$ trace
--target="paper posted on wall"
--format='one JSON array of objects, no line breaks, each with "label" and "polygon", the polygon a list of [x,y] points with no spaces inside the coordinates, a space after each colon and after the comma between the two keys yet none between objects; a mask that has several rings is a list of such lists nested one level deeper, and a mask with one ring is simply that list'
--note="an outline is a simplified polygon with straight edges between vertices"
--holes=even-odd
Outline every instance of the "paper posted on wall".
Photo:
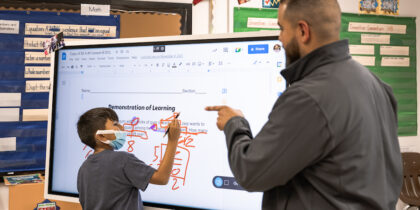
[{"label": "paper posted on wall", "polygon": [[45,56],[46,56],[52,52],[54,52],[59,49],[60,49],[65,46],[63,35],[63,32],[61,32],[48,39],[43,42],[43,47]]},{"label": "paper posted on wall", "polygon": [[399,0],[360,0],[358,4],[359,4],[359,13],[366,14],[370,14],[391,15],[399,15]]},{"label": "paper posted on wall", "polygon": [[42,183],[44,180],[40,173],[36,174],[31,174],[12,176],[5,176],[3,177],[5,185],[13,185],[29,183]]}]

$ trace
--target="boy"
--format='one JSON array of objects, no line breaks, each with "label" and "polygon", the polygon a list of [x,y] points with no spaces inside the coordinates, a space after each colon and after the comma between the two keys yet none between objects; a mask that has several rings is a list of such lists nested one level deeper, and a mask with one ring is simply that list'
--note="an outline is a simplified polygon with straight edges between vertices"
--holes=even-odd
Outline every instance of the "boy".
[{"label": "boy", "polygon": [[79,169],[78,175],[77,186],[79,194],[79,199],[83,209],[87,210],[96,209],[100,210],[109,209],[116,209],[120,210],[127,209],[143,209],[139,189],[143,191],[146,189],[149,183],[160,185],[164,185],[168,183],[180,134],[180,128],[179,121],[176,119],[169,124],[168,143],[164,157],[158,169],[156,170],[137,158],[132,154],[125,152],[115,152],[124,145],[126,135],[122,127],[118,122],[118,116],[112,109],[106,108],[94,108],[80,116],[77,126],[78,133],[80,138],[83,143],[94,149],[94,153],[87,158]]}]

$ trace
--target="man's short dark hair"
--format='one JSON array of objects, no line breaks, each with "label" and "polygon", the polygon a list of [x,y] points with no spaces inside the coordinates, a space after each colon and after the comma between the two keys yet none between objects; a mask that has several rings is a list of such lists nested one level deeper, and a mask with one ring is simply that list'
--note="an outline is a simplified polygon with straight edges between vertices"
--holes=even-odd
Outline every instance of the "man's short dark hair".
[{"label": "man's short dark hair", "polygon": [[306,21],[313,29],[318,36],[320,40],[326,40],[333,39],[339,37],[341,26],[341,10],[339,4],[337,0],[310,0],[312,1],[304,0],[281,0],[279,4],[286,4],[287,6],[285,13],[283,17],[293,24],[297,23],[297,21],[302,20]]},{"label": "man's short dark hair", "polygon": [[105,130],[105,125],[108,119],[112,121],[118,121],[118,117],[114,110],[108,108],[104,108],[94,108],[88,111],[81,115],[77,123],[77,131],[80,138],[83,143],[94,149],[96,145],[95,137],[97,130]]}]

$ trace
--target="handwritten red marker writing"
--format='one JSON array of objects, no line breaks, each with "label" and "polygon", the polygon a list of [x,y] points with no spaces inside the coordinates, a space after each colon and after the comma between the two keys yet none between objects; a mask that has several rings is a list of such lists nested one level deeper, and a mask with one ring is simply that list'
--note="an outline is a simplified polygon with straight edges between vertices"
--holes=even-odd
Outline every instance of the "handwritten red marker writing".
[{"label": "handwritten red marker writing", "polygon": [[[165,133],[163,137],[165,137],[169,132],[170,129],[169,126]],[[177,119],[179,117],[180,113],[181,112],[177,113],[177,116],[176,114],[175,119]]]}]

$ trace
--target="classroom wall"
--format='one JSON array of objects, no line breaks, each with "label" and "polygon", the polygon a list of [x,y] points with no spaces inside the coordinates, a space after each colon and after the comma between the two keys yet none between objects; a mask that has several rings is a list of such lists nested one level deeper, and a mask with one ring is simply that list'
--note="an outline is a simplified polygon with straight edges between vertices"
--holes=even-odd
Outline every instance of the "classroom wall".
[{"label": "classroom wall", "polygon": [[[215,7],[215,9],[220,9],[217,11],[213,11],[220,17],[213,22],[214,25],[213,30],[214,33],[220,33],[233,32],[233,8],[238,6],[243,7],[247,7],[262,8],[262,1],[257,0],[253,0],[247,3],[239,5],[237,1],[227,1],[226,7],[230,9],[225,9],[222,7]],[[416,9],[420,7],[420,0],[405,0],[400,2],[400,16],[417,17],[416,25],[417,31],[417,70],[420,71],[420,22],[420,12]],[[415,152],[420,152],[420,139],[419,135],[414,137],[399,137],[401,149],[404,152],[412,151]],[[338,0],[338,1],[343,12],[352,13],[358,13],[358,6],[359,0]],[[418,111],[420,106],[420,84],[420,77],[418,73],[417,75]],[[226,24],[226,18],[228,21],[228,30],[224,30],[224,24]],[[420,122],[420,114],[418,113],[417,117],[417,121]],[[418,134],[420,134],[420,127],[418,124]],[[215,0],[215,1],[220,3],[220,0]]]},{"label": "classroom wall", "polygon": [[[210,9],[209,4],[209,0],[205,0],[203,1],[192,8],[192,34],[208,34],[209,32],[209,21],[210,23],[209,15],[209,11]],[[194,1],[192,0],[132,0],[135,1],[139,1],[156,2],[177,3],[181,3],[190,4]],[[216,1],[223,2],[228,2],[229,0],[218,0]]]},{"label": "classroom wall", "polygon": [[[239,6],[236,0],[213,0],[213,5],[210,7],[210,0],[204,0],[204,1],[193,7],[193,25],[192,34],[221,33],[233,32],[233,7]],[[420,12],[418,12],[418,8],[420,8],[420,0],[404,0],[400,2],[400,16],[408,16],[420,18]],[[417,137],[401,137],[400,140],[402,151],[411,151],[420,152],[420,137],[416,136]],[[357,7],[359,0],[338,0],[343,12],[355,13],[359,12]],[[8,204],[9,194],[8,187],[3,184],[0,184],[0,209],[8,209]],[[261,8],[262,2],[261,0],[251,0],[250,2],[240,5],[243,7],[252,7]],[[193,0],[154,0],[158,2],[187,3],[191,3]],[[417,48],[420,49],[420,21],[417,19]],[[420,53],[417,49],[417,69],[420,70]],[[397,210],[402,209],[403,203],[398,203]],[[146,210],[159,209],[157,208],[145,207]],[[419,73],[417,75],[417,81],[420,81]],[[420,99],[418,96],[418,106],[420,106]],[[418,114],[418,123],[420,120],[420,114]],[[150,0],[136,0],[139,1],[152,1]],[[420,94],[419,84],[417,90]],[[420,135],[420,131],[418,127],[418,132]],[[211,7],[214,10],[210,11]]]}]

